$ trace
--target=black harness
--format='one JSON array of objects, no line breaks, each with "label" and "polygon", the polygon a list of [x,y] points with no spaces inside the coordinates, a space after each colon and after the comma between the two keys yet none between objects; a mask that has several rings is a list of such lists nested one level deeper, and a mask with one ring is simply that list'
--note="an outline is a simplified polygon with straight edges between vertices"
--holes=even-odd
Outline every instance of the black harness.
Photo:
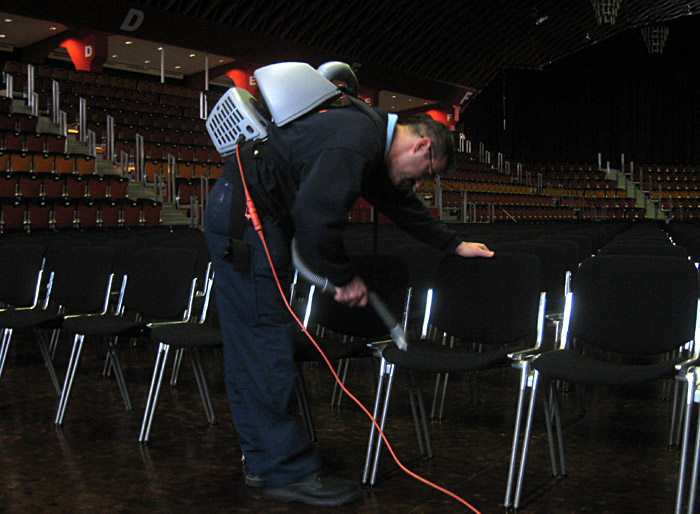
[{"label": "black harness", "polygon": [[[229,177],[238,187],[233,187],[232,192],[228,234],[229,240],[229,245],[223,258],[233,264],[234,271],[247,273],[249,265],[249,246],[242,239],[246,221],[246,201],[244,188],[242,182],[236,182],[235,177]],[[386,127],[380,115],[371,108],[363,101],[350,95],[345,95],[343,105],[322,106],[321,109],[328,108],[344,107],[349,105],[353,105],[369,116],[375,124],[382,138],[382,149],[386,144]],[[253,160],[257,154],[256,146],[261,142],[258,140],[249,140],[238,145],[238,154],[244,177],[248,177],[252,168]],[[261,218],[265,214],[259,210],[261,205],[256,207]],[[238,180],[242,178],[237,174]]]}]

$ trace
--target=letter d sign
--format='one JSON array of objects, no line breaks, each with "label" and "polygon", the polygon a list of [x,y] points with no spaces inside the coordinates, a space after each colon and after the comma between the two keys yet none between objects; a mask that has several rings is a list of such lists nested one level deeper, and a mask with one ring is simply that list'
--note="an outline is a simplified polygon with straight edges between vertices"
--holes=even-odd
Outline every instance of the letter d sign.
[{"label": "letter d sign", "polygon": [[85,58],[88,59],[92,57],[93,53],[93,47],[90,45],[86,45],[84,49]]},{"label": "letter d sign", "polygon": [[121,26],[121,30],[126,31],[134,31],[138,29],[142,23],[144,19],[144,12],[137,9],[131,8],[125,18]]}]

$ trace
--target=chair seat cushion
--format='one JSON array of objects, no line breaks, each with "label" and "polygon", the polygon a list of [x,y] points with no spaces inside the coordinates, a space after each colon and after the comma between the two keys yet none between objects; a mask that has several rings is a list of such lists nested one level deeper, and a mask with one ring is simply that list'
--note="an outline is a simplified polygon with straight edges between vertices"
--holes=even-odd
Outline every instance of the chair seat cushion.
[{"label": "chair seat cushion", "polygon": [[57,328],[61,326],[62,316],[54,312],[36,308],[31,309],[9,309],[0,311],[0,327],[5,328],[17,329],[34,328]]},{"label": "chair seat cushion", "polygon": [[674,364],[682,361],[682,358],[675,359],[649,364],[630,364],[604,361],[585,356],[575,350],[554,350],[538,356],[533,362],[533,367],[547,377],[585,385],[593,385],[610,386],[641,383],[661,378],[670,377],[675,374]]},{"label": "chair seat cushion", "polygon": [[402,368],[420,371],[453,373],[466,372],[506,365],[510,362],[507,356],[510,352],[518,351],[525,348],[508,347],[484,352],[474,352],[459,348],[451,348],[437,343],[420,340],[415,340],[409,343],[408,350],[404,351],[392,344],[388,345],[382,352],[383,357],[390,363],[395,364]]},{"label": "chair seat cushion", "polygon": [[87,315],[83,316],[69,317],[63,321],[62,328],[68,332],[90,336],[107,336],[118,335],[132,337],[147,334],[149,330],[147,326],[148,321],[138,321],[130,320],[118,315],[98,315],[92,316]]},{"label": "chair seat cushion", "polygon": [[220,329],[210,325],[206,325],[199,323],[173,323],[155,326],[151,328],[149,335],[153,341],[160,342],[173,346],[182,347],[214,347],[222,345],[222,338]]}]

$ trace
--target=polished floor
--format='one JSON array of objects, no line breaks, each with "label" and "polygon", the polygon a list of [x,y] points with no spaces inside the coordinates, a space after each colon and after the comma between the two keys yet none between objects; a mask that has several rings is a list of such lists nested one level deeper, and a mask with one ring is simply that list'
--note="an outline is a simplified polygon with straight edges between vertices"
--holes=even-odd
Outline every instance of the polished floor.
[{"label": "polished floor", "polygon": [[[266,501],[258,490],[244,486],[238,445],[226,404],[218,355],[206,354],[205,365],[219,423],[208,426],[191,371],[185,358],[177,387],[164,386],[148,446],[140,446],[137,441],[153,360],[153,350],[145,339],[123,347],[120,353],[134,408],[126,413],[114,378],[102,376],[102,357],[96,346],[86,345],[62,429],[53,425],[58,400],[31,334],[17,334],[12,344],[0,385],[0,512],[11,514],[43,513],[311,513],[331,510]],[[540,409],[529,456],[522,513],[570,514],[575,513],[667,513],[673,511],[679,452],[666,450],[670,403],[664,400],[664,383],[633,390],[590,391],[587,398],[588,415],[581,417],[573,391],[563,396],[568,478],[551,477],[545,432]],[[463,497],[481,513],[501,513],[512,433],[517,379],[516,370],[500,370],[478,375],[479,403],[470,402],[473,392],[462,378],[450,382],[444,420],[431,425],[435,457],[426,461],[419,460],[404,381],[397,380],[387,432],[398,455],[411,470]],[[340,411],[329,408],[333,380],[325,368],[308,366],[305,371],[321,453],[328,469],[350,479],[361,478],[369,423],[359,409],[344,398]],[[453,499],[422,484],[400,471],[385,451],[376,488],[364,488],[361,501],[333,510],[340,513],[436,513],[471,512]],[[346,383],[367,406],[373,402],[374,372],[370,361],[359,361],[352,364]],[[71,342],[63,340],[54,359],[62,378]],[[425,394],[430,399],[432,378],[424,377]]]}]

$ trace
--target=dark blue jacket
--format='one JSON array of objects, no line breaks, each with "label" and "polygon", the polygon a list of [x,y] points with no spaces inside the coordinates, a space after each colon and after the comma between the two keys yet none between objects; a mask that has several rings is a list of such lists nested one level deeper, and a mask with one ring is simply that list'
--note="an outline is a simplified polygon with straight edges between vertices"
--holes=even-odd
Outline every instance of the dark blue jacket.
[{"label": "dark blue jacket", "polygon": [[[327,277],[338,286],[346,285],[355,276],[342,242],[342,231],[354,202],[361,196],[403,229],[425,243],[447,252],[453,251],[460,242],[454,231],[433,217],[411,189],[397,188],[390,181],[384,161],[384,142],[386,137],[370,116],[353,106],[331,108],[311,113],[282,127],[269,126],[268,141],[260,145],[261,153],[256,159],[247,184],[258,208],[272,214],[295,234],[307,262],[313,270]],[[385,129],[388,118],[386,112],[377,110],[381,117]],[[235,156],[226,166],[236,166]]]}]

